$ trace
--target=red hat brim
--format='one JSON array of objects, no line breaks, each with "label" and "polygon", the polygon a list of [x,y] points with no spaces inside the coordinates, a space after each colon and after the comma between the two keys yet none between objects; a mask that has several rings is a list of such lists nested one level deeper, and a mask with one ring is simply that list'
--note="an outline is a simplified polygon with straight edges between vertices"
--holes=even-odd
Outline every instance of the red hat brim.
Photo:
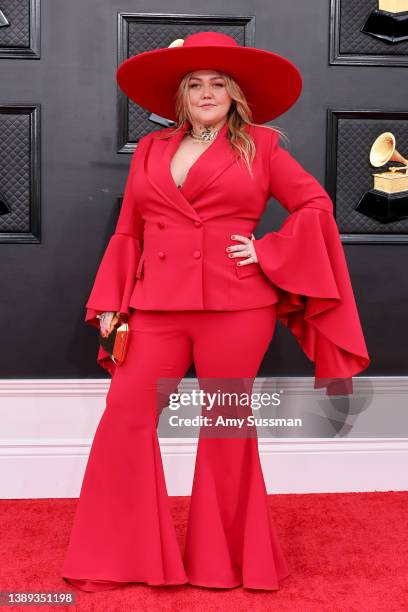
[{"label": "red hat brim", "polygon": [[287,111],[297,101],[302,89],[302,79],[299,71],[291,61],[275,53],[255,48],[238,46],[234,47],[211,45],[212,46],[170,47],[145,52],[125,60],[118,68],[116,76],[118,85],[129,98],[142,107],[162,117],[175,121],[175,95],[181,79],[187,72],[206,69],[218,70],[227,73],[237,81],[243,91],[251,109],[254,123],[264,123],[270,121]]}]

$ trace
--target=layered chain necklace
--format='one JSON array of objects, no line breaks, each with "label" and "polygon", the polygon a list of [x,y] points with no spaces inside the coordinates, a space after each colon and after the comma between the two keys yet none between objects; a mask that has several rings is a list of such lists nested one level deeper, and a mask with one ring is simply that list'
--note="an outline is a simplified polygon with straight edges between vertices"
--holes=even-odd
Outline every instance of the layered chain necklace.
[{"label": "layered chain necklace", "polygon": [[212,131],[210,127],[208,126],[200,130],[200,134],[198,135],[194,133],[192,127],[186,132],[192,139],[196,141],[205,143],[214,141],[218,135],[219,129]]}]

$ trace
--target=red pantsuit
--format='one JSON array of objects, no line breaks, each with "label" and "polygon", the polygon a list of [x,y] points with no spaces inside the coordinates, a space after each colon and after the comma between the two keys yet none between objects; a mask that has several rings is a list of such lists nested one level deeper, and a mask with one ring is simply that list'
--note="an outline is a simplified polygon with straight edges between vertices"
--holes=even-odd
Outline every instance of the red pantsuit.
[{"label": "red pantsuit", "polygon": [[[276,589],[289,571],[272,522],[255,436],[199,438],[184,555],[179,550],[170,513],[157,434],[158,416],[167,398],[157,405],[156,381],[160,378],[182,379],[194,359],[198,379],[254,378],[273,335],[277,318],[293,333],[303,351],[315,364],[315,387],[325,387],[328,394],[350,392],[351,377],[367,367],[369,360],[330,198],[322,186],[279,146],[277,134],[264,126],[250,127],[257,148],[251,178],[242,163],[236,163],[230,148],[225,124],[212,144],[191,167],[182,189],[178,190],[170,174],[170,161],[184,132],[171,136],[167,128],[141,138],[132,160],[119,220],[99,267],[87,307],[86,322],[98,327],[97,313],[117,310],[130,317],[131,340],[125,362],[118,368],[101,347],[96,361],[113,375],[105,410],[98,426],[87,466],[62,576],[83,590],[100,590],[128,582],[143,582],[156,585],[190,583],[204,586],[229,587],[241,584],[253,588]],[[258,262],[237,268],[237,258],[229,258],[225,247],[236,243],[230,235],[251,236],[271,194],[290,212],[281,229],[254,241]]]}]

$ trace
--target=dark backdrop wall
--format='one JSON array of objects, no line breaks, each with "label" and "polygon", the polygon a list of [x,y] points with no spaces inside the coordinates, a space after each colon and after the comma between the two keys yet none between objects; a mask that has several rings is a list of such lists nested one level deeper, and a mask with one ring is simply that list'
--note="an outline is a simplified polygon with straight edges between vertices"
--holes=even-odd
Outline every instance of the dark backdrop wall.
[{"label": "dark backdrop wall", "polygon": [[[41,174],[41,241],[37,244],[0,243],[1,331],[0,378],[68,378],[105,377],[106,373],[96,365],[97,331],[84,324],[84,308],[99,263],[117,219],[117,198],[122,194],[128,171],[130,155],[118,153],[117,95],[115,77],[117,62],[117,12],[169,13],[169,3],[161,1],[147,3],[134,0],[70,0],[43,0],[41,10],[41,59],[0,59],[1,103],[41,104],[40,158]],[[325,181],[326,147],[326,116],[328,108],[368,108],[406,110],[406,67],[329,65],[329,2],[325,0],[300,1],[255,0],[251,2],[232,1],[222,7],[229,15],[255,15],[255,45],[286,55],[300,68],[304,83],[302,97],[289,112],[272,122],[288,132],[291,154],[324,185]],[[364,375],[407,375],[407,341],[406,306],[408,300],[407,245],[344,244],[345,252],[366,340],[373,363]],[[288,331],[279,323],[272,343],[260,371],[261,375],[313,375],[313,365],[302,353]],[[183,0],[172,0],[171,13],[220,14],[220,2],[209,0],[204,4]],[[278,228],[287,212],[272,200],[256,231],[257,237]]]}]

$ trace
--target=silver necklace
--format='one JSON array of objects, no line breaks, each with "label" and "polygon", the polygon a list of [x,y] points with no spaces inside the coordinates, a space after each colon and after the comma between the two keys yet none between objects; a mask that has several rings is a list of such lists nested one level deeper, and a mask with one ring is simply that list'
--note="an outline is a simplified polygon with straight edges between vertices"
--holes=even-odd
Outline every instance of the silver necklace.
[{"label": "silver necklace", "polygon": [[199,135],[194,134],[193,130],[191,127],[187,132],[190,137],[194,140],[202,142],[212,142],[217,137],[219,130],[220,129],[212,131],[211,131],[210,127],[206,127],[202,129],[201,130]]}]

